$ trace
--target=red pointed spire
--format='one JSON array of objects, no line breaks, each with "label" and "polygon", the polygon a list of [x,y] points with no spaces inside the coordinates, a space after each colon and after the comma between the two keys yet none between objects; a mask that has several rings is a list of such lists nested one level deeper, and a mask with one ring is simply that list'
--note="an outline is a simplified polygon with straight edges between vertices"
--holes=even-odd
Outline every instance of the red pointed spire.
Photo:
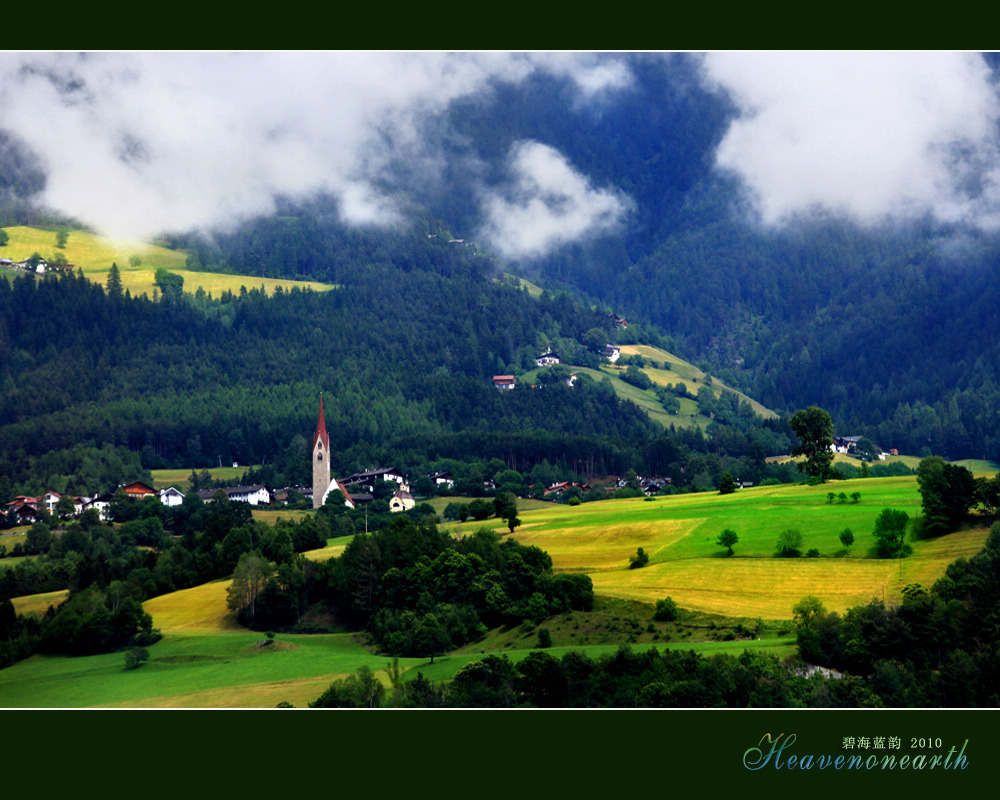
[{"label": "red pointed spire", "polygon": [[319,412],[316,432],[314,436],[313,445],[313,449],[315,449],[317,441],[321,441],[325,450],[329,451],[329,437],[326,429],[324,412],[322,394],[321,392],[320,397]]}]

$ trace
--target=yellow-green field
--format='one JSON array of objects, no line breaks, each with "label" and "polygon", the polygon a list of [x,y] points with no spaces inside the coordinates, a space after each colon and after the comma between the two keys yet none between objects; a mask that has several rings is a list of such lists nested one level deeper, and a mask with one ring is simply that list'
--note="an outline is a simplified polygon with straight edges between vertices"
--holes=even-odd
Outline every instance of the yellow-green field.
[{"label": "yellow-green field", "polygon": [[26,616],[30,615],[43,616],[50,606],[59,606],[68,595],[68,590],[61,590],[15,598],[11,600],[17,614]]},{"label": "yellow-green field", "polygon": [[[914,553],[903,561],[868,558],[875,518],[886,506],[903,510],[913,519],[920,513],[920,500],[915,477],[839,481],[819,486],[756,487],[725,496],[709,493],[669,496],[651,502],[640,499],[599,501],[574,507],[554,505],[545,510],[522,511],[515,538],[549,552],[556,570],[585,572],[593,579],[595,593],[652,603],[668,595],[687,609],[738,617],[790,619],[792,606],[805,595],[817,595],[829,609],[841,612],[875,598],[898,602],[904,585],[917,582],[929,587],[953,560],[979,552],[987,534],[986,527],[959,532],[937,539],[912,542]],[[788,527],[798,529],[804,537],[802,558],[775,558],[777,536]],[[735,530],[740,538],[730,558],[715,541],[726,527]],[[828,503],[827,492],[861,492],[860,503]],[[629,559],[641,546],[651,557],[647,567],[629,570]],[[848,554],[838,539],[844,527],[852,530],[856,539]],[[458,533],[474,530],[483,523],[455,525]],[[814,547],[821,553],[817,558],[805,558],[804,553]]]},{"label": "yellow-green field", "polygon": [[[133,295],[145,294],[152,297],[155,288],[154,275],[157,268],[164,267],[184,278],[184,291],[193,295],[200,287],[216,298],[226,291],[239,292],[242,286],[248,289],[262,288],[270,295],[279,285],[288,290],[294,287],[323,291],[334,288],[330,285],[316,282],[264,278],[187,270],[186,265],[186,253],[152,244],[119,242],[80,231],[71,231],[65,249],[59,250],[55,245],[56,230],[19,226],[5,229],[10,237],[2,255],[17,262],[37,252],[50,263],[60,251],[90,281],[105,284],[112,263],[116,263],[120,270],[123,286]],[[134,267],[129,264],[131,256],[139,257],[141,264]]]},{"label": "yellow-green field", "polygon": [[[656,385],[684,383],[690,393],[696,395],[700,387],[705,385],[706,373],[693,365],[662,349],[644,345],[621,345],[622,356],[637,355],[654,362],[670,364],[670,369],[648,368],[642,369]],[[755,412],[765,418],[777,418],[777,414],[751,398],[713,378],[711,386],[717,397],[722,389],[734,392],[744,401],[750,403]]]}]

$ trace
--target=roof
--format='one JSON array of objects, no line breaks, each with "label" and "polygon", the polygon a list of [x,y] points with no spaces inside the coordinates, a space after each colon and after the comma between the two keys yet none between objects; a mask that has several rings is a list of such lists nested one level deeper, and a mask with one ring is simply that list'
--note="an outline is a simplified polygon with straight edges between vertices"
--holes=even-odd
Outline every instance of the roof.
[{"label": "roof", "polygon": [[329,451],[329,438],[326,427],[325,422],[322,393],[320,395],[319,411],[317,425],[312,444],[314,450],[318,441],[322,441],[323,447],[327,451]]}]

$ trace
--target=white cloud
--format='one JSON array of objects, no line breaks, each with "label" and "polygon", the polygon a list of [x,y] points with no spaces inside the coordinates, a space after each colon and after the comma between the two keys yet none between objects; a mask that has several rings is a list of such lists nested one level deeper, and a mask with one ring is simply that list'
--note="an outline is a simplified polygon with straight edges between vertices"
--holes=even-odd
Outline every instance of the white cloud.
[{"label": "white cloud", "polygon": [[521,80],[537,68],[572,77],[584,97],[627,82],[625,68],[581,54],[342,52],[280,52],[256,53],[0,53],[0,126],[17,133],[40,156],[48,175],[44,201],[112,236],[143,237],[162,230],[221,225],[271,209],[274,195],[300,196],[322,190],[338,197],[345,220],[369,224],[393,221],[399,215],[394,200],[377,189],[392,159],[434,160],[420,136],[420,120],[447,107],[453,99],[483,90],[491,79]]},{"label": "white cloud", "polygon": [[614,230],[621,224],[633,203],[617,191],[594,188],[586,178],[574,169],[561,153],[539,142],[525,141],[515,144],[510,153],[510,182],[499,189],[486,193],[484,200],[487,221],[481,234],[497,251],[509,258],[534,258],[567,243]]},{"label": "white cloud", "polygon": [[717,165],[741,175],[755,195],[761,217],[766,223],[777,223],[797,213],[820,207],[847,215],[862,223],[875,223],[887,218],[931,212],[941,218],[991,226],[1000,208],[998,186],[1000,155],[997,139],[998,104],[984,60],[977,54],[950,52],[721,52],[706,54],[704,64],[709,81],[727,91],[741,110],[717,150]]}]

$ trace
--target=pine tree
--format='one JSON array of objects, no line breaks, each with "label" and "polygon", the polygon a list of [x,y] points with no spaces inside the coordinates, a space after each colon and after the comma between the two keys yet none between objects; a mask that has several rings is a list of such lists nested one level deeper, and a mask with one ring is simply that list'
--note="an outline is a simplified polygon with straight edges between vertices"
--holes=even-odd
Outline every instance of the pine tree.
[{"label": "pine tree", "polygon": [[114,261],[108,273],[106,284],[106,291],[109,297],[117,300],[121,298],[123,293],[123,286],[119,269]]}]

